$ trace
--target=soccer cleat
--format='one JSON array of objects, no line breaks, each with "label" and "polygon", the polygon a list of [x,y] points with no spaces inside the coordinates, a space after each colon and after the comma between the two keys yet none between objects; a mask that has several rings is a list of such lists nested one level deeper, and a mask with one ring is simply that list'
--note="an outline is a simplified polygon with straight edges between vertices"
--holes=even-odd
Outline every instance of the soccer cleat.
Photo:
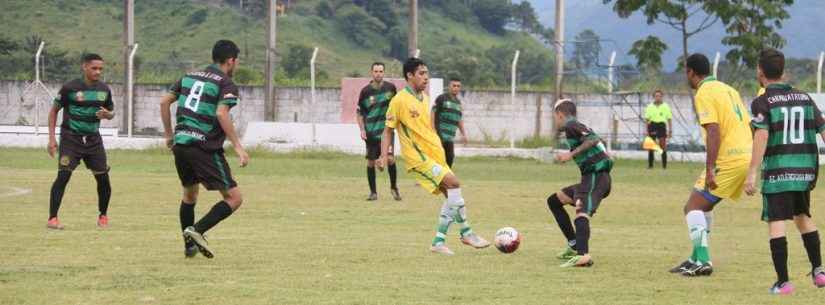
[{"label": "soccer cleat", "polygon": [[695,264],[689,260],[686,260],[679,265],[669,270],[669,273],[681,273],[686,270],[692,268]]},{"label": "soccer cleat", "polygon": [[447,255],[454,255],[454,252],[449,249],[446,245],[445,243],[438,243],[438,244],[431,246],[430,251],[434,253],[437,253]]},{"label": "soccer cleat", "polygon": [[560,265],[561,268],[578,267],[591,267],[594,263],[590,256],[588,255],[576,255],[572,257],[568,260],[568,261]]},{"label": "soccer cleat", "polygon": [[394,199],[394,200],[399,201],[403,200],[402,199],[398,190],[399,189],[391,189],[391,193]]},{"label": "soccer cleat", "polygon": [[712,264],[710,263],[706,264],[696,263],[681,272],[681,275],[691,277],[706,276],[710,276],[713,272]]},{"label": "soccer cleat", "polygon": [[190,245],[185,247],[185,251],[184,252],[186,258],[191,258],[195,257],[200,250],[198,246],[194,243]]},{"label": "soccer cleat", "polygon": [[213,258],[214,256],[213,252],[209,249],[207,241],[203,235],[195,230],[193,226],[189,226],[183,232],[186,243],[194,243],[198,247],[201,254],[208,258]]},{"label": "soccer cleat", "polygon": [[62,225],[59,221],[57,217],[53,217],[49,219],[47,223],[47,228],[50,229],[58,230],[62,230],[64,229],[64,225]]},{"label": "soccer cleat", "polygon": [[794,286],[789,282],[785,282],[781,283],[780,282],[776,282],[769,290],[770,294],[779,295],[788,295],[792,294],[794,290]]},{"label": "soccer cleat", "polygon": [[577,255],[577,252],[572,248],[568,246],[563,250],[564,251],[559,252],[556,256],[557,259],[567,261]]},{"label": "soccer cleat", "polygon": [[814,269],[811,274],[813,282],[816,287],[821,288],[825,287],[825,269],[821,266]]},{"label": "soccer cleat", "polygon": [[379,198],[378,197],[377,193],[371,193],[366,200],[369,201],[375,201]]},{"label": "soccer cleat", "polygon": [[473,247],[477,249],[481,249],[490,246],[490,242],[478,236],[477,234],[472,233],[467,235],[460,238],[461,242],[465,244]]},{"label": "soccer cleat", "polygon": [[100,228],[104,228],[104,229],[109,227],[108,218],[106,215],[101,215],[98,217],[97,226]]}]

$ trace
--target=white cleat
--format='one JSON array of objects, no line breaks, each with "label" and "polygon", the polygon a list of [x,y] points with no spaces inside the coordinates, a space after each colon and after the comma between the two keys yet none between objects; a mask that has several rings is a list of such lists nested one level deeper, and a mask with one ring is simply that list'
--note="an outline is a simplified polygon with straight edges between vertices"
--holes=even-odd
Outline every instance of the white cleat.
[{"label": "white cleat", "polygon": [[472,233],[474,234],[469,234],[460,238],[461,242],[465,244],[473,247],[477,249],[480,249],[485,248],[490,246],[490,242],[480,237],[476,234]]},{"label": "white cleat", "polygon": [[437,253],[447,255],[454,255],[454,252],[449,249],[445,244],[446,243],[440,243],[435,245],[431,246],[430,251],[434,253]]}]

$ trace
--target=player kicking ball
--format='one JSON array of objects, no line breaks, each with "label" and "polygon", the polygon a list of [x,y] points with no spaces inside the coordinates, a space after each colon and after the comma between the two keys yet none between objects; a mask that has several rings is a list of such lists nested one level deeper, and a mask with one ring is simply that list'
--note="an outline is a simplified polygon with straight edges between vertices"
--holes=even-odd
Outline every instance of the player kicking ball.
[{"label": "player kicking ball", "polygon": [[785,59],[782,53],[774,48],[761,51],[757,72],[759,83],[766,88],[766,92],[754,100],[751,106],[754,117],[751,122],[754,132],[752,158],[745,186],[746,193],[753,196],[756,192],[756,179],[760,168],[762,173],[762,186],[761,190],[763,201],[762,220],[768,223],[769,228],[771,256],[778,279],[770,289],[771,294],[787,295],[794,291],[794,286],[789,282],[788,267],[788,250],[785,226],[785,220],[793,220],[801,235],[811,266],[811,275],[814,285],[820,288],[825,287],[825,271],[821,264],[820,240],[815,223],[811,220],[810,207],[810,192],[815,186],[818,174],[818,149],[816,139],[818,133],[825,141],[825,118],[809,95],[782,82]]},{"label": "player kicking ball", "polygon": [[460,239],[463,243],[478,249],[487,247],[491,244],[473,232],[467,218],[465,202],[462,197],[459,180],[446,164],[445,155],[440,139],[431,124],[429,97],[423,92],[427,87],[429,76],[426,64],[418,58],[410,58],[404,63],[403,72],[408,85],[392,98],[386,116],[386,122],[381,144],[381,155],[375,164],[381,171],[388,160],[389,149],[393,138],[393,132],[398,129],[401,150],[408,172],[412,172],[421,186],[434,195],[445,194],[447,198],[441,208],[436,235],[432,242],[431,252],[449,255],[455,254],[446,246],[445,241],[449,226],[454,222],[461,226]]},{"label": "player kicking ball", "polygon": [[[554,117],[557,130],[564,133],[571,151],[557,154],[554,159],[563,163],[573,159],[578,166],[582,175],[580,183],[566,187],[551,196],[547,199],[548,206],[569,245],[556,257],[566,262],[559,267],[588,267],[594,264],[589,252],[590,226],[590,219],[598,208],[602,200],[609,195],[611,188],[611,181],[610,172],[613,162],[607,154],[601,139],[589,128],[576,119],[576,105],[568,99],[561,99],[554,106]],[[563,205],[573,205],[576,211],[575,230]]]}]

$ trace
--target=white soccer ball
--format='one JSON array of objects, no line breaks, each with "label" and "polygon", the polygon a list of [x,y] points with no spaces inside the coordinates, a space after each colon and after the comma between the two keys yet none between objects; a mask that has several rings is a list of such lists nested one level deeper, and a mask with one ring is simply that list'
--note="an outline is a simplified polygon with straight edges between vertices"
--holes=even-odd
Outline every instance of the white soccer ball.
[{"label": "white soccer ball", "polygon": [[495,235],[494,244],[497,249],[503,253],[510,253],[515,252],[518,248],[520,244],[522,239],[522,235],[515,229],[511,227],[503,227],[497,231]]}]

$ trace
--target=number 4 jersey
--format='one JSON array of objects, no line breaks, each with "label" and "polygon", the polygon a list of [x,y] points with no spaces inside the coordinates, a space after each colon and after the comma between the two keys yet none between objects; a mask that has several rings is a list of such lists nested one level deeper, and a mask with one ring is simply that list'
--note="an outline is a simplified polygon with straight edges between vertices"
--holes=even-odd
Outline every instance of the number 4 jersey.
[{"label": "number 4 jersey", "polygon": [[796,90],[785,84],[772,84],[766,88],[766,93],[756,98],[751,105],[753,117],[751,124],[754,128],[767,130],[769,134],[762,170],[762,193],[775,193],[793,191],[807,191],[814,188],[818,173],[818,150],[816,136],[825,129],[825,118],[809,95],[803,92]]},{"label": "number 4 jersey", "polygon": [[219,105],[226,105],[231,108],[238,103],[238,89],[229,77],[215,65],[211,65],[203,70],[189,73],[170,87],[170,93],[177,97],[176,127],[175,128],[174,141],[176,145],[197,145],[207,151],[221,151],[226,136],[217,119],[216,113]]},{"label": "number 4 jersey", "polygon": [[[717,80],[713,77],[708,77],[699,84],[695,99],[696,111],[700,125],[717,124],[719,128],[720,144],[715,167],[721,169],[749,167],[752,145],[752,135],[750,125],[750,116],[737,91],[731,87]],[[705,129],[701,128],[703,139],[707,137]]]}]

